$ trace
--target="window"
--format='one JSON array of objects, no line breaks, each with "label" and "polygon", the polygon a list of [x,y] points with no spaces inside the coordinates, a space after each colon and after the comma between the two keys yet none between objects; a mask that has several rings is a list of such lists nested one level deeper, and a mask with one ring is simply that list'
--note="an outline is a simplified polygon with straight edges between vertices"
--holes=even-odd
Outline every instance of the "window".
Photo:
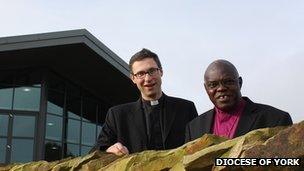
[{"label": "window", "polygon": [[13,92],[13,88],[8,87],[4,86],[0,86],[0,108],[3,109],[12,109],[12,104]]},{"label": "window", "polygon": [[33,146],[34,142],[33,139],[28,139],[14,138],[12,139],[11,158],[11,162],[28,162],[33,160]]},{"label": "window", "polygon": [[7,138],[0,138],[0,163],[5,163],[6,149]]},{"label": "window", "polygon": [[22,116],[16,115],[14,116],[13,127],[13,136],[16,137],[34,137],[35,125],[35,117],[31,116]]},{"label": "window", "polygon": [[28,87],[17,87],[19,88],[15,88],[14,107],[14,109],[20,110],[39,111],[40,97],[40,88]]},{"label": "window", "polygon": [[82,157],[83,155],[87,155],[88,153],[92,148],[92,146],[83,146],[85,145],[81,146],[81,153]]},{"label": "window", "polygon": [[85,145],[93,146],[95,144],[96,138],[95,140],[96,134],[96,124],[92,123],[84,122],[82,124],[82,144]]},{"label": "window", "polygon": [[67,146],[67,156],[69,156],[74,157],[79,156],[79,150],[80,146],[78,144],[74,144],[68,143]]},{"label": "window", "polygon": [[68,120],[68,125],[67,123],[68,127],[67,138],[67,142],[76,143],[80,143],[80,122],[79,120],[69,119]]},{"label": "window", "polygon": [[84,148],[81,148],[81,153],[83,154],[84,151],[88,151],[84,149],[87,149],[91,147],[95,144],[96,140],[96,129],[97,111],[97,102],[89,98],[89,96],[86,96],[83,101],[82,106],[83,106],[82,113],[83,118],[82,121],[82,139],[81,144],[87,146],[81,146]]},{"label": "window", "polygon": [[62,139],[62,117],[49,114],[47,115],[46,128],[46,139],[53,140],[61,141]]},{"label": "window", "polygon": [[60,106],[50,101],[48,101],[47,104],[47,112],[53,114],[61,115],[62,117],[63,113],[63,108]]},{"label": "window", "polygon": [[0,136],[7,136],[8,130],[8,115],[2,115],[1,113],[0,118]]},{"label": "window", "polygon": [[[48,79],[49,81],[47,85],[48,89],[47,110],[46,133],[45,154],[45,160],[49,161],[58,160],[62,157],[66,157],[70,156],[74,157],[87,154],[96,142],[96,138],[102,126],[97,126],[96,122],[104,120],[106,107],[99,110],[99,106],[101,106],[101,102],[96,99],[95,100],[93,95],[88,94],[82,89],[67,82],[57,79],[53,74],[52,80]],[[100,116],[98,118],[96,113],[99,112]]]},{"label": "window", "polygon": [[32,161],[33,159],[33,152],[34,148],[33,147],[34,143],[35,127],[35,116],[28,116],[14,115],[13,122],[13,128],[12,133],[13,139],[12,137],[11,152],[11,162],[25,162]]}]

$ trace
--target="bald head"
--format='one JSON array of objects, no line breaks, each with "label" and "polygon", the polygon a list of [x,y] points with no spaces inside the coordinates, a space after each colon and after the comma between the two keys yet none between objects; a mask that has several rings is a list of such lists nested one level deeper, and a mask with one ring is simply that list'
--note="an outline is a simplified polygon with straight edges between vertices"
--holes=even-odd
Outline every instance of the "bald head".
[{"label": "bald head", "polygon": [[206,70],[204,76],[204,80],[206,83],[206,78],[208,78],[210,74],[211,74],[220,70],[226,72],[224,73],[229,73],[233,75],[236,78],[240,77],[239,76],[238,72],[234,65],[228,61],[227,60],[219,59],[220,60],[216,60],[209,65]]},{"label": "bald head", "polygon": [[207,68],[204,75],[204,82],[205,89],[210,99],[215,106],[219,109],[223,111],[228,112],[235,110],[235,109],[238,105],[241,99],[241,94],[240,90],[242,85],[242,79],[239,75],[237,70],[233,64],[226,60],[217,60],[213,62],[207,67]]}]

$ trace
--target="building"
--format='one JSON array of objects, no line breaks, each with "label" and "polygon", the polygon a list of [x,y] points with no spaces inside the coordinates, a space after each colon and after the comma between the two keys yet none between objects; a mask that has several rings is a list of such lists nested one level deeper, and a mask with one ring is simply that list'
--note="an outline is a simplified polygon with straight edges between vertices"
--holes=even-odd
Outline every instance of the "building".
[{"label": "building", "polygon": [[86,154],[94,144],[104,121],[107,109],[114,105],[136,100],[139,96],[139,92],[129,78],[129,72],[128,65],[108,48],[87,31],[83,30],[77,30],[0,38],[0,163],[24,162],[40,160],[52,161],[70,156],[78,156]]}]

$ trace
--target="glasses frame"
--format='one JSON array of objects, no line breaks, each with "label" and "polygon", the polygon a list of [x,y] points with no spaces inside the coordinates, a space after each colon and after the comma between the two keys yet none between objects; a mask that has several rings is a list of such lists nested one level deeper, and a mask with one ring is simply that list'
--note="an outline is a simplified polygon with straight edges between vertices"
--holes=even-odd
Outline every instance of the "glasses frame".
[{"label": "glasses frame", "polygon": [[208,90],[212,90],[217,89],[221,86],[220,85],[227,88],[235,86],[240,83],[240,81],[241,77],[236,78],[238,79],[229,78],[221,80],[215,81],[209,81],[205,82],[205,85]]},{"label": "glasses frame", "polygon": [[134,74],[132,72],[132,75],[138,79],[143,79],[145,78],[147,74],[152,77],[152,76],[156,76],[156,74],[159,73],[157,72],[162,70],[159,68],[151,68],[146,71],[140,71]]}]

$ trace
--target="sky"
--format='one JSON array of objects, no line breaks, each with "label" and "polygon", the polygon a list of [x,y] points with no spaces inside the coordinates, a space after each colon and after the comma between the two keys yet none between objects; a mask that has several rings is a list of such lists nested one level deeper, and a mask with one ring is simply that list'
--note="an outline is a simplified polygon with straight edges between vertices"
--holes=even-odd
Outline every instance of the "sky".
[{"label": "sky", "polygon": [[163,83],[162,87],[165,94],[184,98],[194,102],[199,113],[203,113],[213,107],[204,89],[203,82],[204,71],[211,62],[217,59],[226,59],[235,65],[243,79],[242,95],[249,97],[252,101],[273,106],[290,113],[294,123],[304,120],[304,113],[301,106],[304,93],[304,42],[304,1],[300,0],[170,0],[69,0],[11,0],[0,2],[0,14],[1,18],[0,37],[1,37],[79,29],[86,29],[127,63],[132,55],[143,48],[147,48],[158,54],[163,66]]}]

